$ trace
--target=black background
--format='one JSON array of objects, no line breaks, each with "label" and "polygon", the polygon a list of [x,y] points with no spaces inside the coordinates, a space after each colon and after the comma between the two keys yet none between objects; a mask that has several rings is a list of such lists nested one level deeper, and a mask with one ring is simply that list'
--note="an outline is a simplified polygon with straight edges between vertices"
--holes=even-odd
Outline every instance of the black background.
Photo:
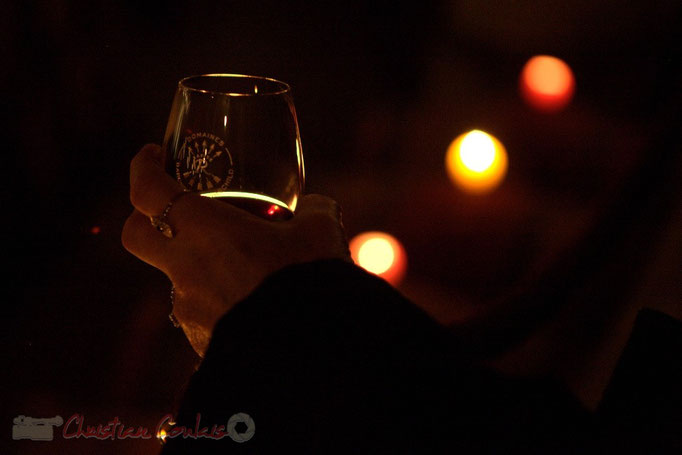
[{"label": "black background", "polygon": [[[122,250],[119,232],[131,208],[127,198],[128,162],[145,142],[161,142],[176,82],[186,75],[219,72],[265,75],[286,81],[293,87],[306,161],[307,191],[326,193],[341,202],[349,235],[374,228],[391,232],[403,241],[408,254],[408,276],[400,289],[445,323],[460,322],[534,272],[570,244],[574,229],[607,212],[620,216],[594,245],[618,241],[610,250],[594,249],[591,263],[624,265],[598,286],[594,300],[612,298],[608,290],[618,286],[621,301],[642,295],[638,283],[653,274],[679,278],[680,256],[663,254],[679,242],[679,136],[679,6],[674,2],[524,2],[463,1],[459,2],[195,2],[172,0],[158,6],[136,1],[66,1],[24,2],[11,0],[4,5],[1,21],[4,144],[3,229],[6,261],[3,402],[2,441],[12,453],[154,453],[155,441],[62,441],[60,434],[52,444],[10,440],[11,418],[21,414],[38,418],[83,413],[90,424],[105,423],[117,415],[129,425],[152,427],[173,405],[197,361],[181,333],[169,325],[168,279]],[[493,194],[477,198],[458,192],[448,181],[442,164],[446,147],[455,136],[474,127],[494,133],[507,147],[511,166],[505,183]],[[561,56],[573,67],[578,87],[572,104],[556,115],[539,114],[523,104],[517,92],[518,73],[528,58],[539,53]],[[681,292],[678,278],[655,297],[664,303]],[[610,212],[614,204],[631,210]]]}]

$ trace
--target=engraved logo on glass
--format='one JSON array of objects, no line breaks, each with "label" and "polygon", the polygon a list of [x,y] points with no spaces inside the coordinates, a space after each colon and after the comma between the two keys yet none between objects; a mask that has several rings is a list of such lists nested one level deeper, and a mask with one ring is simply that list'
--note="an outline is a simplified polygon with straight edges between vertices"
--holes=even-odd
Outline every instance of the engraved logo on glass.
[{"label": "engraved logo on glass", "polygon": [[228,189],[234,178],[234,161],[223,140],[218,136],[208,133],[199,132],[187,135],[176,159],[175,167],[177,180],[187,189],[193,191],[218,191]]}]

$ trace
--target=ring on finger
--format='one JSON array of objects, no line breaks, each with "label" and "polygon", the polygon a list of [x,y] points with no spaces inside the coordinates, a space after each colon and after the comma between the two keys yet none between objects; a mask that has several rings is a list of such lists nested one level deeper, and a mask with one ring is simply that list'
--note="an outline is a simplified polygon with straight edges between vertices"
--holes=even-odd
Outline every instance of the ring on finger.
[{"label": "ring on finger", "polygon": [[189,194],[189,190],[184,190],[184,191],[173,196],[167,204],[163,211],[160,215],[156,216],[149,216],[152,226],[155,228],[165,236],[168,238],[173,238],[175,234],[173,227],[169,224],[168,219],[168,215],[174,203],[178,201],[183,195]]}]

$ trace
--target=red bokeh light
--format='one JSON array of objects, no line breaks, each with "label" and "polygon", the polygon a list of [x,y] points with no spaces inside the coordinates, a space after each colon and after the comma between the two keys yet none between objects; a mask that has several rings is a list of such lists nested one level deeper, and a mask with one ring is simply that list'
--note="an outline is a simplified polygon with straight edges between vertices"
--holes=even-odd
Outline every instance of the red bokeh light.
[{"label": "red bokeh light", "polygon": [[572,98],[575,90],[575,79],[571,69],[562,59],[546,55],[540,55],[532,58],[525,64],[520,77],[520,88],[522,96],[529,105],[541,111],[552,112],[560,110],[566,106]]}]

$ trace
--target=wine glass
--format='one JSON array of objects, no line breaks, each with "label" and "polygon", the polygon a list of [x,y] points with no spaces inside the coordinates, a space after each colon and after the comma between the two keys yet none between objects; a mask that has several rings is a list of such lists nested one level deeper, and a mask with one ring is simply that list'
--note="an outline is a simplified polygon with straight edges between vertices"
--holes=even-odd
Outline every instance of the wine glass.
[{"label": "wine glass", "polygon": [[267,219],[282,220],[292,216],[303,190],[304,180],[304,168],[301,144],[291,89],[288,84],[271,78],[233,74],[208,74],[184,78],[179,82],[173,103],[163,144],[166,160],[166,171],[187,189],[207,197],[220,199]]}]

